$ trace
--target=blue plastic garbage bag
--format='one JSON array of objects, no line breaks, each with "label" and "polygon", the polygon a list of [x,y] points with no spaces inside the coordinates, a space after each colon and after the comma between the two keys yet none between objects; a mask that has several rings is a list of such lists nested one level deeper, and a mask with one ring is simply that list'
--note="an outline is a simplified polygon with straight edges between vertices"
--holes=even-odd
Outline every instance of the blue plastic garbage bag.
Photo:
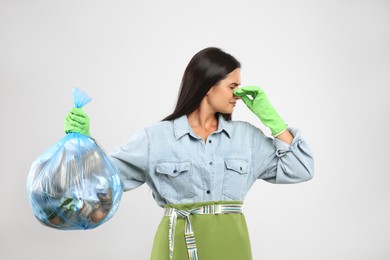
[{"label": "blue plastic garbage bag", "polygon": [[[50,227],[64,230],[81,229],[92,229],[102,224],[114,216],[118,208],[123,191],[123,187],[116,166],[112,160],[97,143],[94,139],[80,133],[69,133],[33,162],[28,175],[27,186],[31,206],[34,215],[41,223]],[[90,96],[78,89],[73,89],[73,98],[75,107],[81,107],[91,101]]]}]

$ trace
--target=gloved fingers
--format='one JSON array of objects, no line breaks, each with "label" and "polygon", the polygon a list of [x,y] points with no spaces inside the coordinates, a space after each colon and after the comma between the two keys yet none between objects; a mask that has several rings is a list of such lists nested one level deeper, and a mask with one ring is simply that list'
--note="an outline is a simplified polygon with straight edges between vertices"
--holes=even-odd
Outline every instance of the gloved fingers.
[{"label": "gloved fingers", "polygon": [[86,123],[81,123],[77,121],[72,119],[70,116],[66,116],[65,121],[66,121],[66,125],[72,128],[82,128],[85,124]]},{"label": "gloved fingers", "polygon": [[82,117],[87,118],[88,116],[84,111],[82,108],[78,108],[74,107],[70,110],[70,114],[71,113],[78,116]]},{"label": "gloved fingers", "polygon": [[72,108],[70,112],[68,113],[67,117],[71,118],[70,119],[79,123],[82,124],[86,123],[88,121],[88,117],[84,111],[80,108]]},{"label": "gloved fingers", "polygon": [[76,125],[80,127],[81,126],[85,124],[87,120],[86,119],[79,116],[77,116],[71,113],[68,113],[65,118],[66,122],[70,125]]},{"label": "gloved fingers", "polygon": [[238,97],[243,98],[254,100],[255,99],[257,94],[253,92],[247,91],[243,90],[245,91],[234,92],[234,95]]},{"label": "gloved fingers", "polygon": [[81,129],[79,128],[68,128],[70,129],[66,129],[65,132],[66,134],[71,133],[80,133],[81,131]]},{"label": "gloved fingers", "polygon": [[245,86],[238,88],[241,89],[248,91],[255,92],[263,92],[263,91],[260,87],[256,86]]},{"label": "gloved fingers", "polygon": [[241,97],[242,101],[249,107],[252,107],[253,105],[253,100],[248,97],[249,96],[244,95],[242,96]]},{"label": "gloved fingers", "polygon": [[244,90],[240,88],[236,89],[233,93],[234,95],[239,97],[247,95],[247,92]]},{"label": "gloved fingers", "polygon": [[90,136],[89,131],[89,118],[87,114],[80,108],[72,108],[65,117],[64,124],[64,129],[67,134],[72,132],[77,133],[84,134],[88,136]]},{"label": "gloved fingers", "polygon": [[234,95],[242,97],[243,96],[248,96],[248,95],[252,97],[253,99],[257,97],[262,91],[257,87],[244,87],[240,88],[235,91],[234,90]]},{"label": "gloved fingers", "polygon": [[84,117],[77,115],[70,114],[69,117],[71,120],[72,121],[79,124],[84,124],[86,123],[88,119]]},{"label": "gloved fingers", "polygon": [[65,122],[65,133],[67,133],[67,134],[71,132],[80,133],[82,129],[81,128],[81,127],[74,125],[68,122]]},{"label": "gloved fingers", "polygon": [[263,92],[263,91],[260,87],[254,86],[244,86],[239,88],[233,92],[237,95],[250,94],[252,95],[257,94]]}]

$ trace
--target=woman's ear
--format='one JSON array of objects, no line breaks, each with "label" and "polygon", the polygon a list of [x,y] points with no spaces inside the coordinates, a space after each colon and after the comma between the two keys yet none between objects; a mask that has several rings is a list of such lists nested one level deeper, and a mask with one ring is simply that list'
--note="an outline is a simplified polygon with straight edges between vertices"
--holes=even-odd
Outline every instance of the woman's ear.
[{"label": "woman's ear", "polygon": [[206,95],[210,95],[208,94],[210,93],[214,90],[215,86],[212,86],[208,91],[206,94]]}]

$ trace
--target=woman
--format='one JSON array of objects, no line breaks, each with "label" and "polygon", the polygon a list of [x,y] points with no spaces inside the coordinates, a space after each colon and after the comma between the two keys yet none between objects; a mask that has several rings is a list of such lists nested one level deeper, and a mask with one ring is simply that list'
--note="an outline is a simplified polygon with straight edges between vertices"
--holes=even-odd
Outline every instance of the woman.
[{"label": "woman", "polygon": [[[207,48],[197,53],[190,61],[184,73],[175,110],[161,122],[141,130],[127,142],[119,147],[111,154],[118,167],[126,191],[134,189],[144,183],[148,184],[158,205],[165,208],[165,213],[156,233],[151,258],[160,260],[169,259],[197,259],[206,260],[224,259],[245,260],[252,259],[249,238],[245,219],[242,213],[242,203],[250,188],[258,178],[274,183],[296,183],[309,180],[313,175],[313,160],[311,151],[306,142],[301,138],[298,130],[287,126],[269,102],[264,92],[258,87],[238,87],[240,83],[240,63],[232,56],[217,48]],[[232,121],[231,116],[237,101],[241,99],[272,132],[273,138],[265,136],[261,130],[246,122]],[[67,116],[65,122],[65,131],[83,133],[89,135],[89,118],[81,109],[73,108]]]}]

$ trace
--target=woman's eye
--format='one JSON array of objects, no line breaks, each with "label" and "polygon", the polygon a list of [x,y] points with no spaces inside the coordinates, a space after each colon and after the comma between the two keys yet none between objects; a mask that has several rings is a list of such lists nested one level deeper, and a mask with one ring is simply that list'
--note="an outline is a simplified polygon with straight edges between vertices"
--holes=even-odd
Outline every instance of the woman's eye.
[{"label": "woman's eye", "polygon": [[228,87],[232,90],[234,90],[238,88],[238,84],[232,84]]}]

